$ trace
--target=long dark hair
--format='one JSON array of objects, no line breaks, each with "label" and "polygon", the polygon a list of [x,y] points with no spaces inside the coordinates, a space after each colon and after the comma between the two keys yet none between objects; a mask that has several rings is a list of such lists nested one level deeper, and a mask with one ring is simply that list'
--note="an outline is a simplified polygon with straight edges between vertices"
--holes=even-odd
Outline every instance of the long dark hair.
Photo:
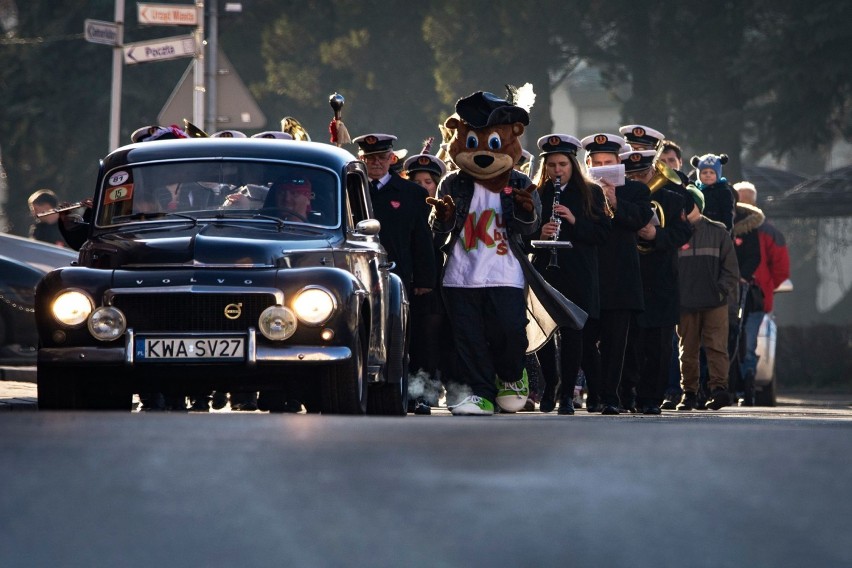
[{"label": "long dark hair", "polygon": [[[591,183],[585,176],[575,155],[570,153],[561,153],[568,158],[572,166],[572,173],[566,185],[567,188],[579,192],[583,203],[583,210],[586,216],[592,219],[597,219],[598,215],[595,211]],[[544,185],[547,181],[551,181],[547,173],[545,165],[547,155],[541,157],[533,182],[541,192]]]}]

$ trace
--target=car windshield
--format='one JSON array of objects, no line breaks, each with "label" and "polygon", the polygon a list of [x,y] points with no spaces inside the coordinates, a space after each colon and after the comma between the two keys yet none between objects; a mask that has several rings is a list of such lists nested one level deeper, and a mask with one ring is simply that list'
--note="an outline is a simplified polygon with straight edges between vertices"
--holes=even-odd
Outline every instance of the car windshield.
[{"label": "car windshield", "polygon": [[303,165],[242,161],[211,160],[207,161],[178,161],[163,163],[134,165],[117,169],[105,175],[98,212],[98,226],[109,226],[127,223],[191,218],[200,219],[215,217],[219,219],[274,218],[289,222],[331,227],[338,225],[338,178],[330,171]]}]

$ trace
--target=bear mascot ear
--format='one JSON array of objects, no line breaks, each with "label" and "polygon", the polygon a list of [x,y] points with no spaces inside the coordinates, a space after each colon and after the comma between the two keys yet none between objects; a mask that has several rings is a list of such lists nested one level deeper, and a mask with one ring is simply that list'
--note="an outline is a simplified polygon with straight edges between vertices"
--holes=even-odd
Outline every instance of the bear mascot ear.
[{"label": "bear mascot ear", "polygon": [[720,163],[724,165],[725,164],[729,161],[729,158],[727,154],[721,154],[719,157]]},{"label": "bear mascot ear", "polygon": [[700,161],[700,159],[698,156],[694,156],[690,159],[690,163],[693,167],[697,167]]}]

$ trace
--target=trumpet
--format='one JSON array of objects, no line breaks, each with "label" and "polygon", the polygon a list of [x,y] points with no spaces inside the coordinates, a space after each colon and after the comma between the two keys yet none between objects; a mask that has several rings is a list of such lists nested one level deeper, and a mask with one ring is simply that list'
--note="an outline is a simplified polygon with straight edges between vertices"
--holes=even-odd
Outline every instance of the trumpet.
[{"label": "trumpet", "polygon": [[300,141],[311,141],[310,136],[304,127],[295,118],[288,116],[281,119],[281,131],[290,134],[293,138],[293,140]]}]

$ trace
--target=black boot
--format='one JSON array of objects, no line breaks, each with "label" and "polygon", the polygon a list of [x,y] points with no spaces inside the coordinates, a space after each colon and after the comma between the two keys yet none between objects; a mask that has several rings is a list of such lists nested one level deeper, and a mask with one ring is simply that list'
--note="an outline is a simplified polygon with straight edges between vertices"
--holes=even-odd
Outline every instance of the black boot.
[{"label": "black boot", "polygon": [[540,411],[546,413],[552,412],[556,406],[556,386],[548,383],[543,390],[539,406]]},{"label": "black boot", "polygon": [[559,415],[575,415],[575,409],[573,403],[573,392],[571,392],[566,396],[560,397],[559,407],[558,412]]},{"label": "black boot", "polygon": [[678,411],[690,411],[696,409],[697,401],[696,393],[689,392],[685,392],[681,401],[676,407]]},{"label": "black boot", "polygon": [[744,380],[744,393],[742,406],[751,407],[755,406],[755,378],[753,372],[750,371],[745,374]]}]

